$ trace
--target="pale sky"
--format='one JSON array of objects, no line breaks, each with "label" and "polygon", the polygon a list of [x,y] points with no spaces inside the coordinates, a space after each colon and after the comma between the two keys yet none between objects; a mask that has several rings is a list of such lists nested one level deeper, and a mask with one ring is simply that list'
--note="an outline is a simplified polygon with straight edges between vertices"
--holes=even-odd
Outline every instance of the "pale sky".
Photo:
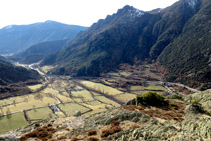
[{"label": "pale sky", "polygon": [[153,9],[160,8],[164,8],[174,3],[179,0],[0,0],[0,28],[4,27],[8,25],[14,25],[29,24],[39,22],[43,22],[47,20],[51,20],[73,25],[90,26],[94,23],[101,19],[105,19],[107,15],[111,15],[117,12],[117,10],[125,6],[126,5],[130,5],[138,9],[145,11],[149,11]]}]

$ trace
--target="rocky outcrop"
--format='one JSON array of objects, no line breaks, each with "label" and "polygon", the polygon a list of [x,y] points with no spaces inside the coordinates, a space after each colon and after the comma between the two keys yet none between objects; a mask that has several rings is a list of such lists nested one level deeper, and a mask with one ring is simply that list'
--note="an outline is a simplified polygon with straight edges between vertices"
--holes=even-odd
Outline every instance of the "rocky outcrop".
[{"label": "rocky outcrop", "polygon": [[188,105],[185,110],[186,115],[195,114],[205,113],[204,112],[203,106],[202,108],[200,104],[190,104],[192,105]]},{"label": "rocky outcrop", "polygon": [[190,103],[194,101],[198,101],[202,106],[205,110],[211,111],[211,89],[201,92],[199,92],[189,95],[184,98],[185,101]]}]

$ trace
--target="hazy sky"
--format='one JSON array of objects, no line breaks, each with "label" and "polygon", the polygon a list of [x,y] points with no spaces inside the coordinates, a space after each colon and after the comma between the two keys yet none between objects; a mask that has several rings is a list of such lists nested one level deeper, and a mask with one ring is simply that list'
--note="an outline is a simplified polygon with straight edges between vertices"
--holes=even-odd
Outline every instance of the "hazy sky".
[{"label": "hazy sky", "polygon": [[108,15],[118,12],[116,11],[126,5],[130,5],[134,7],[144,11],[148,11],[157,8],[164,8],[179,0],[0,0],[0,28],[9,25],[18,24],[16,25],[25,24],[29,24],[37,22],[43,22],[47,20],[52,20],[68,24],[87,26],[91,26],[92,24],[96,22],[100,19],[104,19]]}]

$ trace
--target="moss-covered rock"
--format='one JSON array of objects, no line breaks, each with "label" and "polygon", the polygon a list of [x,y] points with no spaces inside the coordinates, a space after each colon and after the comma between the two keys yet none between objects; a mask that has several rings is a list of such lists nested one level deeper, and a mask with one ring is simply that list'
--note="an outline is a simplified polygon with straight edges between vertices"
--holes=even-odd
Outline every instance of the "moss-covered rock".
[{"label": "moss-covered rock", "polygon": [[205,112],[203,108],[202,109],[201,105],[197,104],[190,104],[192,105],[188,105],[185,110],[185,114],[187,115],[191,114],[195,114],[204,113]]},{"label": "moss-covered rock", "polygon": [[211,89],[204,91],[195,93],[187,96],[184,98],[185,101],[191,103],[194,101],[198,101],[198,103],[200,103],[205,110],[211,111]]}]

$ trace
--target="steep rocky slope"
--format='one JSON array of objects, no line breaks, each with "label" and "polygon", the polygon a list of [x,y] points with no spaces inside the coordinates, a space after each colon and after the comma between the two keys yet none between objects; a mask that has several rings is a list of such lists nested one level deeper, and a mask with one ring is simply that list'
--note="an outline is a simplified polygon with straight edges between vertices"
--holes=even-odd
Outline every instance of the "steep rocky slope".
[{"label": "steep rocky slope", "polygon": [[78,35],[70,44],[67,48],[62,51],[50,56],[46,57],[42,64],[44,65],[55,64],[61,64],[60,68],[55,71],[55,73],[63,74],[80,75],[93,75],[97,76],[103,71],[107,71],[111,69],[115,66],[121,63],[125,62],[132,63],[134,60],[134,58],[143,59],[149,56],[147,52],[149,51],[150,44],[146,44],[146,39],[143,43],[139,45],[139,39],[143,34],[143,38],[150,39],[146,33],[151,31],[146,27],[152,27],[156,20],[160,18],[159,16],[149,14],[129,6],[125,6],[124,8],[119,10],[115,15],[109,16],[104,20],[100,20],[83,33]]},{"label": "steep rocky slope", "polygon": [[[169,73],[168,78],[170,80],[174,80],[176,79],[181,82],[190,85],[196,85],[195,82],[201,83],[210,82],[211,78],[210,66],[211,40],[211,34],[210,30],[211,26],[210,22],[211,20],[211,2],[207,0],[203,0],[200,9],[185,25],[180,36],[171,44],[167,46],[157,60],[169,69]],[[198,5],[196,4],[194,7]]]}]

